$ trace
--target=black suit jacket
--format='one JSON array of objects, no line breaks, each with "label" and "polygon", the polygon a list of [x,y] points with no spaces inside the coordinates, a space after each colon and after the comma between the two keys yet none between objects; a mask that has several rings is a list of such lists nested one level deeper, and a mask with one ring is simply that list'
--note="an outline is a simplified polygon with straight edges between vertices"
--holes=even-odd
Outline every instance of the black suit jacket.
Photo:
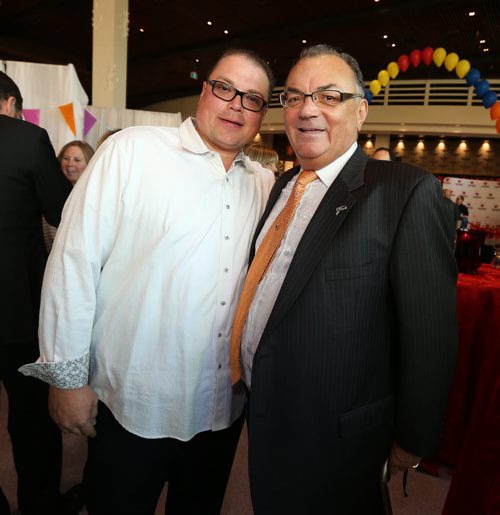
[{"label": "black suit jacket", "polygon": [[[393,441],[417,456],[430,456],[438,447],[441,425],[456,355],[457,341],[455,301],[456,264],[449,241],[439,182],[430,174],[407,164],[368,159],[359,147],[327,192],[300,241],[254,357],[249,408],[249,460],[252,497],[256,514],[376,514],[381,510],[379,474]],[[299,171],[295,168],[277,181],[256,234],[258,234],[285,184]]]},{"label": "black suit jacket", "polygon": [[40,292],[46,257],[42,231],[42,214],[51,225],[58,226],[64,202],[71,190],[71,185],[62,173],[46,131],[28,122],[0,115],[0,239],[1,243],[0,262],[0,345],[11,344],[30,344],[35,349]]}]

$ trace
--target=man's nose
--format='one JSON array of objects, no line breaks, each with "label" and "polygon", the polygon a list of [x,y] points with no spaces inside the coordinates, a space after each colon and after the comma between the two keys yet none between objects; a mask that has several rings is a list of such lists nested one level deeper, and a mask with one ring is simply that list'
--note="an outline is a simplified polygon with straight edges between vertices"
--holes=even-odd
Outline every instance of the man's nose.
[{"label": "man's nose", "polygon": [[312,97],[308,96],[309,97],[305,97],[303,104],[300,106],[299,111],[299,116],[302,117],[307,117],[316,116],[320,110],[316,103],[313,101]]},{"label": "man's nose", "polygon": [[243,109],[242,102],[242,96],[238,95],[236,95],[229,103],[231,108],[235,110],[241,111]]}]

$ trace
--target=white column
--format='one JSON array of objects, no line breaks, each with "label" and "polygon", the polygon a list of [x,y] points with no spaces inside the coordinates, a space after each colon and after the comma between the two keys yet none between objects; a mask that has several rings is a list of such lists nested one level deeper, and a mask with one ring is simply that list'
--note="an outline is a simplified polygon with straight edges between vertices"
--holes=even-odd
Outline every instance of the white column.
[{"label": "white column", "polygon": [[92,105],[105,107],[126,108],[127,56],[128,30],[128,0],[93,0],[93,52],[92,75]]}]

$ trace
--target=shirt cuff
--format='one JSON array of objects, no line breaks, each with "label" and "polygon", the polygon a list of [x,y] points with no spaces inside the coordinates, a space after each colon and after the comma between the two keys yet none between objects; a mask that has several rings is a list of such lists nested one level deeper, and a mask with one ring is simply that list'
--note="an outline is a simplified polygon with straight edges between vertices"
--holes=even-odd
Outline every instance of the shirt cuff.
[{"label": "shirt cuff", "polygon": [[18,369],[22,374],[40,379],[48,384],[61,389],[74,389],[79,388],[88,384],[89,366],[89,353],[86,354],[76,359],[59,362],[38,362],[24,365]]}]

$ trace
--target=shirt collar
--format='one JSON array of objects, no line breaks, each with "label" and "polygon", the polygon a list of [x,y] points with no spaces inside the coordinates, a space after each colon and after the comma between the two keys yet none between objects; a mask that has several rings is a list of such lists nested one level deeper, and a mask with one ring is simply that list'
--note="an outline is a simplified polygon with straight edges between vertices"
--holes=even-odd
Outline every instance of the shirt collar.
[{"label": "shirt collar", "polygon": [[346,152],[325,167],[319,170],[315,170],[320,180],[324,183],[326,187],[330,187],[341,171],[347,162],[354,153],[357,147],[357,142],[355,141],[349,148]]},{"label": "shirt collar", "polygon": [[[179,130],[180,138],[182,146],[187,150],[196,154],[204,154],[212,151],[205,143],[196,129],[196,119],[193,117],[189,117],[180,125]],[[245,154],[241,149],[234,159],[233,164],[239,163],[245,165]],[[249,171],[254,171],[250,166]]]}]

